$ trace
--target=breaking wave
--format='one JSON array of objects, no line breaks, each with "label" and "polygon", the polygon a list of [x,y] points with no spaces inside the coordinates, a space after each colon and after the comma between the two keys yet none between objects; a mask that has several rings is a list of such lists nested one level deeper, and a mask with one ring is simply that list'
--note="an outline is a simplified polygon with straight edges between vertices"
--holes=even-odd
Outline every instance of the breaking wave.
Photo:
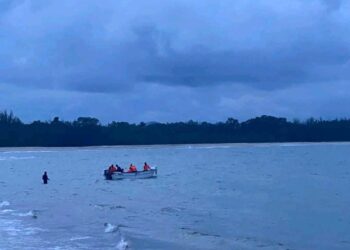
[{"label": "breaking wave", "polygon": [[106,223],[104,224],[105,228],[104,232],[107,233],[113,233],[118,232],[119,236],[120,236],[120,240],[117,244],[116,249],[120,250],[124,250],[129,248],[129,244],[128,243],[124,238],[120,230],[120,226],[118,225],[114,225],[110,223]]},{"label": "breaking wave", "polygon": [[105,223],[105,233],[113,233],[118,231],[119,230],[119,226],[114,225],[109,223]]},{"label": "breaking wave", "polygon": [[124,241],[126,240],[122,237],[120,241],[118,243],[116,247],[118,250],[126,250],[129,246],[127,241]]},{"label": "breaking wave", "polygon": [[14,212],[14,210],[10,209],[3,209],[5,210],[0,210],[0,214],[6,214]]},{"label": "breaking wave", "polygon": [[11,204],[7,201],[3,201],[1,202],[0,203],[0,208],[7,206],[8,206]]},{"label": "breaking wave", "polygon": [[35,210],[31,210],[25,213],[16,213],[15,215],[22,217],[30,217],[37,218],[37,212]]}]

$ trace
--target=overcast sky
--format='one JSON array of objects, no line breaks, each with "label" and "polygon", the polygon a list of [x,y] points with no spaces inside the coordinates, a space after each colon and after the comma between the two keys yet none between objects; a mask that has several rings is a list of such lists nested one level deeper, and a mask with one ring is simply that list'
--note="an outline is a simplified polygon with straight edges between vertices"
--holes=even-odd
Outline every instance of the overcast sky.
[{"label": "overcast sky", "polygon": [[57,116],[68,121],[79,116],[94,116],[105,122],[120,120],[132,122],[147,121],[185,121],[190,119],[202,121],[217,121],[232,117],[242,120],[264,114],[304,119],[311,116],[327,118],[350,117],[350,1],[346,0],[195,0],[32,0],[0,0],[0,110],[11,110],[24,121],[47,120]]}]

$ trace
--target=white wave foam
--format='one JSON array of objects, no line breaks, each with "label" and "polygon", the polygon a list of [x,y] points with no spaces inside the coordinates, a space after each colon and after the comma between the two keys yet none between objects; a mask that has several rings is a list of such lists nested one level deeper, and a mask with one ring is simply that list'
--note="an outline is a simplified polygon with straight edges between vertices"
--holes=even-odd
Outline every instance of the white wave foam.
[{"label": "white wave foam", "polygon": [[3,209],[5,210],[0,210],[0,214],[4,214],[11,213],[15,210],[9,209]]},{"label": "white wave foam", "polygon": [[39,232],[43,232],[48,230],[36,227],[24,227],[21,221],[16,219],[14,220],[2,220],[1,223],[1,230],[6,233],[10,236],[25,235],[33,235],[38,233]]},{"label": "white wave foam", "polygon": [[118,231],[119,229],[119,227],[109,223],[105,223],[105,233],[113,233]]},{"label": "white wave foam", "polygon": [[13,227],[10,226],[4,229],[4,231],[10,236],[18,236],[21,231],[20,229]]},{"label": "white wave foam", "polygon": [[116,249],[120,250],[124,250],[128,249],[129,246],[127,240],[126,242],[123,236],[122,236],[120,231],[119,229],[119,225],[117,226],[109,223],[105,223],[105,233],[111,233],[118,232],[121,238],[116,247]]},{"label": "white wave foam", "polygon": [[48,230],[46,230],[41,228],[35,227],[26,227],[28,228],[23,228],[25,229],[21,232],[25,235],[34,235],[40,232],[44,232]]},{"label": "white wave foam", "polygon": [[41,232],[46,230],[36,227],[26,227],[20,219],[14,219],[11,215],[10,217],[4,216],[0,216],[0,249],[38,249],[32,245],[37,242],[41,242],[43,240],[37,235]]},{"label": "white wave foam", "polygon": [[37,218],[37,215],[35,211],[33,210],[31,210],[25,213],[18,213],[14,215],[16,215],[22,217],[30,217]]},{"label": "white wave foam", "polygon": [[77,249],[70,246],[65,245],[63,246],[54,246],[48,249],[53,250],[75,250]]},{"label": "white wave foam", "polygon": [[3,201],[1,202],[0,203],[0,208],[7,206],[8,206],[11,204],[7,201]]},{"label": "white wave foam", "polygon": [[12,156],[8,157],[0,157],[0,161],[15,160],[22,160],[33,159],[36,157],[32,156],[27,156],[19,157]]},{"label": "white wave foam", "polygon": [[24,153],[47,153],[54,152],[56,151],[40,150],[20,150],[16,151],[6,151],[1,153],[5,154],[9,154]]},{"label": "white wave foam", "polygon": [[122,237],[120,241],[118,243],[116,247],[116,249],[121,250],[126,250],[128,247],[129,246],[127,241],[125,241],[123,237]]},{"label": "white wave foam", "polygon": [[20,226],[19,228],[20,221],[18,220],[2,220],[1,223],[1,231],[5,233],[6,235],[11,236],[17,236],[21,231]]},{"label": "white wave foam", "polygon": [[76,236],[78,237],[74,237],[70,238],[70,241],[74,241],[83,240],[91,238],[90,236]]},{"label": "white wave foam", "polygon": [[33,159],[37,157],[31,156],[25,156],[21,157],[11,156],[8,158],[11,160],[20,160]]},{"label": "white wave foam", "polygon": [[232,145],[216,145],[211,146],[198,146],[195,148],[202,149],[224,149],[231,148],[234,146]]}]

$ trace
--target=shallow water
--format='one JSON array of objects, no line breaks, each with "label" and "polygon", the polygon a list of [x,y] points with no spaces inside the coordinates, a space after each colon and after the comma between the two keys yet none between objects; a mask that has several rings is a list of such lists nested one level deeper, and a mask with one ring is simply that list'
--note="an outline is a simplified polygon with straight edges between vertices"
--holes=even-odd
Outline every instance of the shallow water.
[{"label": "shallow water", "polygon": [[[231,249],[350,249],[350,193],[350,143],[310,144],[290,144],[187,145],[173,146],[100,147],[78,148],[0,148],[0,249]],[[158,179],[139,180],[105,181],[102,175],[103,168],[112,163],[127,166],[132,162],[140,167],[144,161],[158,168]],[[41,184],[41,174],[47,170],[50,180],[48,185]]]}]

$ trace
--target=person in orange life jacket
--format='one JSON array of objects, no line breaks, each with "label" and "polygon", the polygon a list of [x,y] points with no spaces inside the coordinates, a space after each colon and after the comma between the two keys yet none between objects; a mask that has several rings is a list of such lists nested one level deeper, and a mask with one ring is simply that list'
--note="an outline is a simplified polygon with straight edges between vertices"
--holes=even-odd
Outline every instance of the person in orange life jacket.
[{"label": "person in orange life jacket", "polygon": [[144,165],[144,171],[147,171],[151,170],[150,166],[145,162]]},{"label": "person in orange life jacket", "polygon": [[113,164],[109,167],[109,170],[108,168],[109,173],[112,173],[118,170],[117,169]]},{"label": "person in orange life jacket", "polygon": [[128,171],[129,173],[132,172],[137,172],[137,170],[136,166],[135,166],[132,164],[131,163]]}]

